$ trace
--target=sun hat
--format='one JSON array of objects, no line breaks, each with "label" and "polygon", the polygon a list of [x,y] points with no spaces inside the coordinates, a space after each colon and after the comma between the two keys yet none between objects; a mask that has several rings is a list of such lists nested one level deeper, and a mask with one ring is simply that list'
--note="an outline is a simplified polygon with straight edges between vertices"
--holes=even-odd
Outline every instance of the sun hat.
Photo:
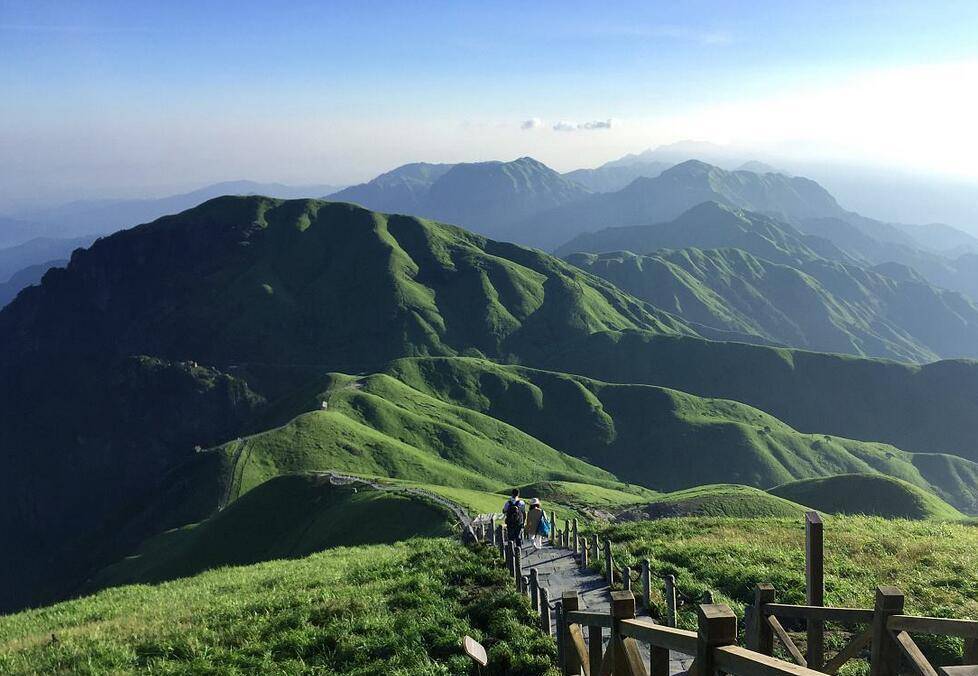
[{"label": "sun hat", "polygon": [[537,498],[533,498],[530,504],[533,505],[538,505],[540,504],[540,500]]}]

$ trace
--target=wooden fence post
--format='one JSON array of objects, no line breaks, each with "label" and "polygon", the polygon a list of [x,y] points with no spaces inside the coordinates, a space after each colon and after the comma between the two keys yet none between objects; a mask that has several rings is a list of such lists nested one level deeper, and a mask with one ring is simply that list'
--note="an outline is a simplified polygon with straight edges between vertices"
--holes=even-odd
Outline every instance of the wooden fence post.
[{"label": "wooden fence post", "polygon": [[573,522],[573,553],[578,554],[580,550],[579,547],[579,528],[578,519],[574,517]]},{"label": "wooden fence post", "polygon": [[557,520],[556,511],[552,509],[551,514],[550,524],[551,522],[550,543],[552,546],[556,544],[557,530]]},{"label": "wooden fence post", "polygon": [[611,593],[611,613],[612,619],[611,638],[607,649],[614,654],[610,655],[613,662],[612,674],[626,674],[630,673],[620,631],[620,621],[626,619],[633,619],[635,615],[635,598],[631,592],[623,591]]},{"label": "wooden fence post", "polygon": [[[812,606],[824,606],[824,569],[823,546],[823,523],[818,513],[810,510],[805,516],[806,534],[806,603]],[[824,622],[820,620],[808,620],[807,625],[807,651],[806,660],[809,668],[820,671],[824,662]]]},{"label": "wooden fence post", "polygon": [[764,604],[775,603],[776,593],[774,586],[768,583],[758,583],[755,588],[755,600],[749,625],[747,640],[749,649],[767,655],[773,655],[773,630],[763,610]]},{"label": "wooden fence post", "polygon": [[563,544],[564,548],[570,548],[570,532],[571,524],[570,519],[565,519],[565,522],[563,538]]},{"label": "wooden fence post", "polygon": [[603,629],[599,626],[589,626],[588,631],[589,664],[590,668],[590,674],[593,676],[600,676],[603,653]]},{"label": "wooden fence post", "polygon": [[503,529],[503,525],[499,525],[496,527],[495,544],[499,550],[500,558],[506,558],[505,549],[505,543]]},{"label": "wooden fence post", "polygon": [[555,638],[557,646],[557,663],[561,666],[561,670],[564,674],[562,667],[565,663],[565,652],[564,637],[566,634],[566,626],[562,603],[559,599],[555,604],[554,612]]},{"label": "wooden fence post", "polygon": [[719,646],[736,644],[737,635],[737,625],[736,616],[730,608],[725,605],[703,604],[698,607],[698,637],[696,658],[697,676],[714,676],[717,672],[713,658],[713,649]]},{"label": "wooden fence post", "polygon": [[523,575],[522,570],[522,548],[517,542],[513,542],[513,553],[514,559],[513,572],[516,583],[517,590],[520,590],[521,579]]},{"label": "wooden fence post", "polygon": [[562,637],[563,639],[563,673],[570,676],[579,676],[582,667],[569,625],[566,619],[568,612],[580,610],[580,603],[578,592],[574,591],[568,591],[563,593],[562,598],[562,605],[564,624]]},{"label": "wooden fence post", "polygon": [[632,585],[631,568],[626,565],[621,568],[621,572],[623,587],[624,591],[632,591]]},{"label": "wooden fence post", "polygon": [[589,548],[586,541],[584,541],[581,550],[580,565],[581,569],[587,569],[589,566]]},{"label": "wooden fence post", "polygon": [[507,541],[505,544],[505,561],[508,572],[511,578],[515,576],[515,556],[512,542]]},{"label": "wooden fence post", "polygon": [[495,520],[495,516],[493,515],[490,520],[490,525],[491,533],[490,531],[491,544],[495,546],[497,543],[496,536],[497,538],[497,532]]},{"label": "wooden fence post", "polygon": [[530,583],[530,579],[528,575],[522,575],[520,579],[519,590],[521,594],[529,596]]},{"label": "wooden fence post", "polygon": [[641,561],[641,578],[643,606],[646,612],[650,614],[651,608],[651,600],[650,596],[651,590],[651,571],[649,559],[646,558]]},{"label": "wooden fence post", "polygon": [[606,580],[609,585],[613,585],[615,578],[612,553],[610,540],[605,540],[604,549],[606,572]]},{"label": "wooden fence post", "polygon": [[963,660],[963,664],[968,665],[973,665],[978,664],[978,639],[966,639],[964,643]]},{"label": "wooden fence post", "polygon": [[667,625],[674,628],[677,626],[677,600],[675,576],[669,573],[665,578],[664,590],[667,616]]},{"label": "wooden fence post", "polygon": [[902,614],[905,600],[904,594],[897,587],[887,586],[879,586],[877,590],[872,625],[870,676],[897,676],[900,665],[901,654],[898,646],[891,636],[887,627],[888,618],[892,615]]},{"label": "wooden fence post", "polygon": [[540,587],[539,592],[539,603],[540,627],[544,634],[548,636],[552,635],[551,632],[551,620],[549,602],[549,593],[546,587]]},{"label": "wooden fence post", "polygon": [[531,606],[534,611],[539,611],[539,594],[540,590],[538,572],[536,568],[531,568],[530,573],[529,590],[530,594]]}]

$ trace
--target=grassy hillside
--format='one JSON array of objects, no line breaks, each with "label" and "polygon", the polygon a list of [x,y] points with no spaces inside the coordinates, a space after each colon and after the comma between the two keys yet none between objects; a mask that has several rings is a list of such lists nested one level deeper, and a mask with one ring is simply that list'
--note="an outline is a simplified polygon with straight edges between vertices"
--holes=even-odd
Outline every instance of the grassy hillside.
[{"label": "grassy hillside", "polygon": [[481,641],[489,650],[490,668],[484,673],[536,675],[553,674],[554,645],[535,630],[534,617],[525,598],[516,594],[502,569],[488,558],[446,539],[418,539],[406,543],[335,549],[302,559],[215,570],[195,577],[153,586],[137,585],[118,588],[44,608],[0,617],[0,672],[7,674],[67,673],[365,673],[467,674],[470,664],[459,643],[466,633]]},{"label": "grassy hillside", "polygon": [[[574,254],[567,260],[614,283],[618,287],[692,323],[752,335],[787,346],[832,352],[924,362],[944,357],[978,356],[978,307],[961,294],[934,287],[918,276],[892,276],[856,265],[819,258],[787,264],[775,263],[741,249],[701,249],[692,248],[638,256],[625,252],[605,254]],[[701,246],[692,232],[683,246]]]},{"label": "grassy hillside", "polygon": [[622,481],[640,484],[659,491],[669,491],[707,484],[733,481],[765,489],[795,479],[855,472],[877,472],[903,479],[923,488],[932,489],[966,509],[975,503],[976,489],[953,477],[957,470],[965,476],[978,476],[978,465],[954,457],[946,460],[955,470],[946,472],[933,467],[931,457],[908,453],[889,445],[826,435],[804,434],[764,412],[735,401],[699,397],[656,386],[613,384],[576,376],[463,358],[459,359],[409,359],[394,361],[387,369],[391,375],[414,390],[500,419],[554,448],[586,460],[613,473]]},{"label": "grassy hillside", "polygon": [[[905,592],[908,613],[958,618],[978,617],[978,530],[972,525],[882,519],[877,517],[842,516],[825,519],[825,561],[826,605],[872,608],[877,584],[894,584]],[[625,564],[649,557],[655,575],[676,574],[679,591],[695,599],[711,589],[720,603],[729,603],[741,617],[745,606],[752,602],[755,583],[773,582],[780,602],[804,604],[804,532],[801,519],[676,518],[615,525],[600,529],[603,535],[613,539],[616,554]],[[945,664],[960,659],[961,641],[920,636],[929,655]],[[683,627],[696,628],[691,606],[683,606],[680,619]],[[830,651],[842,647],[844,638],[832,632],[827,643]],[[655,602],[661,604],[660,590],[656,589]],[[657,607],[664,616],[664,606]]]},{"label": "grassy hillside", "polygon": [[358,378],[336,374],[327,381],[322,394],[312,397],[312,402],[328,400],[328,410],[315,410],[300,415],[283,426],[229,443],[213,451],[232,459],[228,495],[232,500],[272,477],[283,473],[332,469],[366,475],[405,479],[423,483],[495,491],[537,479],[563,479],[612,484],[616,482],[611,474],[558,451],[527,434],[488,415],[431,396],[382,373]]},{"label": "grassy hillside", "polygon": [[798,517],[808,508],[798,503],[772,495],[762,490],[747,486],[724,484],[717,484],[697,487],[669,493],[645,505],[627,510],[618,516],[627,520],[636,519],[656,519],[672,517],[705,516],[753,518],[764,517]]},{"label": "grassy hillside", "polygon": [[833,513],[864,514],[893,518],[922,519],[959,519],[964,516],[950,505],[926,490],[895,478],[878,475],[849,474],[837,476],[796,481],[769,489],[770,494],[806,504],[818,509]]},{"label": "grassy hillside", "polygon": [[135,554],[101,571],[86,587],[92,589],[136,582],[154,582],[192,575],[205,570],[230,565],[244,565],[267,560],[302,557],[329,548],[367,544],[389,544],[416,536],[443,537],[457,530],[451,513],[442,506],[411,494],[330,485],[327,478],[307,475],[288,475],[272,478],[203,522],[167,532],[150,540]]},{"label": "grassy hillside", "polygon": [[[736,400],[761,409],[801,431],[880,441],[911,451],[954,454],[971,460],[978,459],[978,401],[971,395],[978,390],[978,363],[966,360],[950,360],[919,366],[882,360],[859,359],[847,356],[693,339],[661,337],[638,331],[596,333],[571,345],[556,346],[549,356],[532,365],[555,371],[568,372],[615,383],[648,383],[679,390],[699,396]],[[918,455],[915,460],[922,472],[936,464]],[[965,465],[959,468],[970,481],[978,477]]]}]

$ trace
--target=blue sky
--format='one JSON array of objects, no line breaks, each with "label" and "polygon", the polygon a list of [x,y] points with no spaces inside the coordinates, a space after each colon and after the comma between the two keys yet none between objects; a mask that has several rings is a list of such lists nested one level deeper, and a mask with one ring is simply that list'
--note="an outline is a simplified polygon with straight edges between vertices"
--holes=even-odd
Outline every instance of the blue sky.
[{"label": "blue sky", "polygon": [[[0,198],[47,190],[113,194],[239,177],[296,182],[350,182],[411,159],[471,160],[532,154],[564,171],[689,136],[805,154],[819,150],[882,163],[901,161],[964,175],[968,167],[945,167],[952,153],[932,150],[965,133],[978,59],[978,2],[620,2],[616,3],[528,2],[57,2],[0,0],[0,150],[8,161],[0,176]],[[936,124],[925,119],[928,104],[962,113]],[[855,104],[860,130],[832,111]],[[584,130],[587,122],[610,120],[612,129]],[[906,148],[889,156],[887,139]],[[882,84],[872,100],[858,97]]]}]

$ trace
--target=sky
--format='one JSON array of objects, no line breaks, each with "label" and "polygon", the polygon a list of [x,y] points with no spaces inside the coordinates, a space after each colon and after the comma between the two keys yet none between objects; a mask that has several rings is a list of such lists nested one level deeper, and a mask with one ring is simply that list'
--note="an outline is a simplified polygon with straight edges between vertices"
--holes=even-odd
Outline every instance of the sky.
[{"label": "sky", "polygon": [[760,154],[861,163],[978,181],[978,2],[803,2],[525,2],[270,2],[0,0],[0,201],[90,196],[161,194],[216,181],[243,178],[299,184],[350,184],[408,161],[473,161],[530,155],[562,171],[599,164],[633,151],[688,138],[753,148]]}]

